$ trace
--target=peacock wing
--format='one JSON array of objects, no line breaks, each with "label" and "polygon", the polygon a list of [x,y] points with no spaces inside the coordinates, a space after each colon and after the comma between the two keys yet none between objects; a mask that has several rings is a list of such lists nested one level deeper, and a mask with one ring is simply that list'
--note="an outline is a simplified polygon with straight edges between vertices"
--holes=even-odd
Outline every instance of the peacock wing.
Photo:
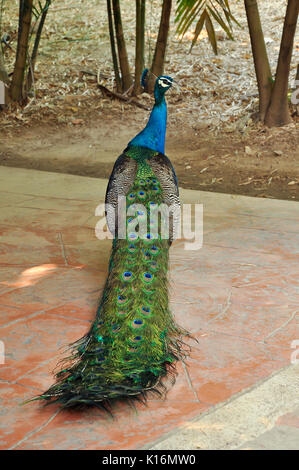
[{"label": "peacock wing", "polygon": [[163,202],[171,207],[169,222],[170,236],[170,243],[175,238],[179,238],[180,220],[181,218],[180,209],[179,190],[177,178],[172,163],[166,155],[160,153],[148,160],[149,165],[151,166],[152,170],[159,181],[163,194]]},{"label": "peacock wing", "polygon": [[121,196],[125,197],[127,194],[135,179],[137,168],[137,162],[133,159],[123,153],[118,158],[115,163],[108,183],[105,200],[106,216],[107,224],[110,231],[113,235],[117,232],[117,218],[119,197]]}]

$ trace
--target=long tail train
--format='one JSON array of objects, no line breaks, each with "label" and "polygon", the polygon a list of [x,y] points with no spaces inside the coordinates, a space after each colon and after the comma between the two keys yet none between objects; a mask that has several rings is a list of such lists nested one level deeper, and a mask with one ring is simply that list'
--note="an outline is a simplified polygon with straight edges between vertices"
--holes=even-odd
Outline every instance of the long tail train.
[{"label": "long tail train", "polygon": [[[169,249],[172,240],[161,237],[161,219],[157,227],[153,221],[154,211],[164,203],[168,206],[179,203],[177,182],[172,165],[164,153],[164,144],[166,125],[166,106],[164,93],[171,85],[171,77],[164,76],[157,79],[155,89],[155,105],[146,128],[131,141],[126,149],[116,162],[110,178],[106,196],[108,227],[112,226],[112,212],[118,209],[119,196],[125,197],[127,214],[125,238],[114,237],[108,275],[95,319],[88,333],[78,341],[72,345],[72,353],[65,361],[64,367],[56,375],[56,383],[45,392],[34,399],[44,399],[49,403],[58,402],[64,407],[71,407],[79,405],[94,405],[109,409],[116,399],[137,399],[145,402],[148,391],[163,395],[166,390],[164,381],[169,378],[174,379],[176,374],[175,362],[184,359],[188,352],[182,338],[189,333],[177,325],[169,309],[167,272]],[[145,233],[140,235],[141,226],[145,227]],[[136,230],[139,226],[139,236]]]}]

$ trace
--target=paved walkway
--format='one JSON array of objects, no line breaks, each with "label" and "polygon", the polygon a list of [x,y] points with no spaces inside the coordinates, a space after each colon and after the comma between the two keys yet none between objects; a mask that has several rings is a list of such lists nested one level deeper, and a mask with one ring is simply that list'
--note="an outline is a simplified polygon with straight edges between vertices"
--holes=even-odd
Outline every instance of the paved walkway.
[{"label": "paved walkway", "polygon": [[[62,355],[60,348],[82,336],[88,330],[105,279],[111,242],[95,238],[95,226],[100,218],[94,215],[96,206],[103,201],[107,181],[102,180],[6,167],[0,167],[0,228],[1,238],[0,261],[0,345],[5,346],[5,364],[0,364],[1,404],[0,445],[2,449],[134,449],[172,446],[170,439],[183,437],[179,444],[184,448],[183,434],[191,423],[216,417],[227,431],[236,429],[236,420],[216,414],[264,386],[276,377],[282,380],[281,399],[287,396],[283,409],[274,411],[267,429],[248,424],[250,432],[234,439],[228,438],[229,448],[254,447],[258,433],[268,432],[278,422],[298,431],[298,405],[293,391],[293,382],[287,374],[296,369],[291,363],[293,341],[299,340],[298,314],[299,310],[299,203],[293,202],[261,199],[185,190],[181,195],[184,202],[199,202],[204,204],[204,244],[200,251],[185,251],[183,241],[177,241],[171,249],[170,289],[172,310],[179,323],[199,339],[186,366],[178,365],[178,379],[165,401],[151,399],[147,408],[138,405],[138,415],[123,405],[119,405],[115,420],[109,420],[96,410],[85,412],[60,411],[56,406],[42,408],[37,402],[21,407],[18,403],[44,390],[53,382],[51,372]],[[259,395],[261,416],[269,416],[262,411],[275,395]],[[208,448],[210,444],[194,439],[188,448]],[[238,413],[244,426],[245,407],[241,404]],[[226,447],[221,440],[213,444]]]},{"label": "paved walkway", "polygon": [[216,449],[227,450],[241,449],[250,450],[299,450],[299,364],[290,366],[275,374],[265,381],[259,382],[252,387],[232,396],[227,402],[218,404],[213,408],[177,428],[144,448],[154,450],[212,450]]}]

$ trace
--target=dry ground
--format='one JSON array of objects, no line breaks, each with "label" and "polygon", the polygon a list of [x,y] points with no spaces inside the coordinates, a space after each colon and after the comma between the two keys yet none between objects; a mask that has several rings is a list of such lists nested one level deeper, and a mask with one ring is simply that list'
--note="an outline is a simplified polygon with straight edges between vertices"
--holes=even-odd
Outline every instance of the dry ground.
[{"label": "dry ground", "polygon": [[[257,110],[257,91],[243,2],[233,2],[233,9],[243,28],[235,28],[236,42],[227,40],[221,30],[217,32],[219,40],[219,55],[215,57],[203,32],[192,53],[187,55],[190,45],[191,33],[180,43],[175,35],[175,27],[172,21],[167,61],[164,69],[179,81],[181,89],[174,89],[168,96],[169,117],[168,121],[167,152],[175,166],[180,185],[187,188],[287,199],[299,200],[299,146],[298,119],[284,129],[268,129],[255,122],[253,117]],[[132,137],[144,126],[148,116],[148,111],[104,97],[97,87],[95,77],[84,72],[89,71],[100,72],[102,83],[112,90],[113,78],[104,0],[90,0],[84,3],[78,0],[56,0],[49,14],[38,62],[35,92],[25,109],[13,107],[0,114],[0,157],[2,165],[33,168],[99,177],[108,177],[114,161]],[[285,4],[285,0],[260,0],[261,13],[270,60],[274,72],[278,52]],[[147,20],[147,57],[152,54],[158,25],[160,0],[148,1]],[[131,0],[123,0],[123,17],[130,61],[134,62],[134,19],[130,12]],[[3,31],[16,35],[16,0],[11,0],[6,8],[3,25]],[[293,81],[298,58],[299,46],[297,37],[290,76]],[[6,50],[6,62],[10,71],[15,51]],[[150,109],[153,99],[144,93],[139,100]]]}]

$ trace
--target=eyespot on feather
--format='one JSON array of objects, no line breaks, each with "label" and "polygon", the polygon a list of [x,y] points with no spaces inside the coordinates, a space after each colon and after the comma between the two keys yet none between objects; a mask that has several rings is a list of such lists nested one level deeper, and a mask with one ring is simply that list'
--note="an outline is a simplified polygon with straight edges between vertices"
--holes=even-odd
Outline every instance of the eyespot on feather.
[{"label": "eyespot on feather", "polygon": [[119,295],[117,298],[117,303],[121,305],[125,305],[128,301],[129,299],[127,297],[123,295]]},{"label": "eyespot on feather", "polygon": [[148,317],[152,315],[151,308],[147,306],[141,306],[140,309],[140,313],[145,316]]},{"label": "eyespot on feather", "polygon": [[142,278],[143,282],[147,283],[151,283],[153,280],[153,275],[150,273],[147,272],[142,274]]},{"label": "eyespot on feather", "polygon": [[136,245],[132,244],[130,244],[127,249],[127,251],[129,251],[130,253],[134,253],[138,250],[137,249]]},{"label": "eyespot on feather", "polygon": [[134,328],[141,328],[145,325],[144,324],[143,320],[140,319],[136,319],[132,321],[131,326]]},{"label": "eyespot on feather", "polygon": [[132,281],[134,277],[132,272],[130,271],[127,271],[123,272],[121,276],[123,280],[127,282],[131,282]]},{"label": "eyespot on feather", "polygon": [[128,235],[128,240],[130,241],[134,241],[138,240],[138,234],[134,232],[133,232],[129,234]]}]

